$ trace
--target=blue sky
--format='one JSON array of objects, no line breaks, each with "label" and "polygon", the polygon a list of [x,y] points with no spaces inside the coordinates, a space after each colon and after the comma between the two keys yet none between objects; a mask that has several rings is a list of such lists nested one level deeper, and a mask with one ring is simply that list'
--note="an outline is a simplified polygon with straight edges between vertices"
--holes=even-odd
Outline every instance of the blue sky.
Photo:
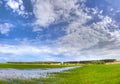
[{"label": "blue sky", "polygon": [[0,0],[0,62],[15,61],[63,61],[82,60],[105,59],[109,59],[111,58],[116,59],[120,59],[119,53],[120,55],[120,17],[120,9],[119,0]]}]

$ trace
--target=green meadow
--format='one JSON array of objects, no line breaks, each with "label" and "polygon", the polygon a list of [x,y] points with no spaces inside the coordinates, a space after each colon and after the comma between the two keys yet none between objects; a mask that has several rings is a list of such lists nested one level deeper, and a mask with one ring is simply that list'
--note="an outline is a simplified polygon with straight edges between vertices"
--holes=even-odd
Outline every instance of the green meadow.
[{"label": "green meadow", "polygon": [[[92,65],[80,65],[78,66],[83,66],[75,69],[69,70],[62,72],[56,73],[52,73],[50,77],[44,78],[35,79],[27,80],[10,79],[9,81],[3,81],[5,80],[0,81],[0,84],[120,84],[120,65],[115,64],[111,65],[100,64],[96,64]],[[33,65],[25,64],[0,64],[0,67],[3,68],[17,68],[21,69],[26,68],[57,68],[71,66],[77,66],[75,65],[42,65],[36,64],[38,65],[34,64]]]},{"label": "green meadow", "polygon": [[[66,67],[69,65],[56,65],[52,64],[54,65],[44,64],[15,64],[5,63],[1,63],[0,66],[0,68],[9,68],[22,69],[34,69],[41,68],[39,69],[50,68],[55,68]],[[71,65],[68,66],[72,66],[73,65]]]},{"label": "green meadow", "polygon": [[88,65],[84,66],[81,68],[76,69],[68,71],[70,73],[58,73],[56,76],[57,79],[56,80],[58,79],[58,81],[56,81],[56,84],[120,84],[120,65]]}]

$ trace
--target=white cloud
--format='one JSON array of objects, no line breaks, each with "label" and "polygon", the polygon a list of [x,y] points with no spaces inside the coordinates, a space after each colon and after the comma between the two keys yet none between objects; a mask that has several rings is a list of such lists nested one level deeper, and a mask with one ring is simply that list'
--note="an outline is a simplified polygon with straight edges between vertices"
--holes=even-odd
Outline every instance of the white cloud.
[{"label": "white cloud", "polygon": [[36,55],[45,54],[54,55],[58,55],[63,53],[67,53],[71,51],[75,51],[74,48],[70,48],[69,50],[64,47],[53,47],[43,46],[39,46],[25,45],[24,44],[20,45],[11,45],[1,44],[0,47],[0,53],[8,54],[19,55]]},{"label": "white cloud", "polygon": [[4,24],[0,24],[0,33],[3,34],[7,35],[9,33],[12,28],[13,26],[14,28],[14,25],[9,23],[2,23]]},{"label": "white cloud", "polygon": [[3,3],[2,0],[1,2],[0,0],[0,7]]},{"label": "white cloud", "polygon": [[79,18],[74,21],[71,23],[69,25],[66,29],[66,35],[58,39],[57,43],[62,45],[74,47],[79,47],[81,49],[88,48],[95,45],[99,43],[99,42],[110,41],[116,38],[116,36],[115,35],[111,35],[111,32],[109,32],[109,28],[108,30],[110,24],[112,24],[112,20],[109,18],[111,20],[105,19],[109,17],[103,17],[105,18],[101,21],[96,23],[90,24],[92,25],[86,26],[82,25],[84,22],[85,24],[87,19],[85,17],[81,22],[81,18],[80,20]]},{"label": "white cloud", "polygon": [[42,60],[47,61],[53,61],[54,59],[54,57],[52,57],[47,53],[52,53],[52,52],[49,48],[44,46],[40,47],[37,47],[29,45],[14,45],[0,44],[0,58],[1,56],[0,60],[4,59],[4,61],[17,61],[15,60],[20,61],[25,61],[23,60],[28,61],[28,60],[31,61],[35,61],[36,60],[41,61],[39,60],[44,61]]},{"label": "white cloud", "polygon": [[[116,21],[112,19],[112,17],[106,15],[102,15],[104,11],[97,8],[87,8],[84,3],[86,0],[44,0],[34,0],[34,13],[37,20],[36,20],[35,24],[39,25],[43,27],[46,27],[52,24],[57,23],[60,21],[64,21],[62,22],[68,21],[69,23],[65,30],[65,34],[64,36],[59,38],[56,40],[54,45],[58,47],[59,48],[55,48],[55,50],[53,48],[50,50],[53,50],[56,52],[56,55],[71,56],[75,56],[78,58],[83,59],[91,57],[92,58],[101,58],[110,57],[114,56],[114,55],[119,57],[118,55],[119,53],[116,54],[116,50],[113,50],[113,52],[111,52],[110,48],[117,48],[120,44],[119,45],[120,40],[118,40],[120,35],[119,33],[120,31],[118,31],[119,27]],[[41,31],[41,29],[39,27],[34,29],[36,31]],[[78,2],[83,3],[81,4],[77,4]],[[91,22],[90,23],[90,24],[87,23]],[[95,48],[97,50],[94,50]],[[98,21],[96,20],[99,19]],[[93,47],[94,49],[92,49]],[[54,53],[53,51],[52,53]],[[71,15],[72,14],[74,15]],[[115,31],[112,31],[113,30]],[[109,53],[110,52],[112,53]],[[110,54],[112,55],[109,55]]]},{"label": "white cloud", "polygon": [[[41,31],[42,27],[47,27],[52,24],[57,23],[61,21],[66,22],[66,21],[69,23],[64,30],[65,34],[61,37],[56,40],[55,43],[53,41],[53,46],[47,46],[41,45],[43,46],[38,46],[26,45],[28,40],[26,39],[25,38],[22,45],[1,45],[0,48],[0,53],[7,54],[11,54],[16,56],[19,55],[25,56],[26,55],[32,55],[36,57],[43,56],[42,58],[45,58],[49,60],[49,58],[54,59],[54,56],[60,56],[64,58],[65,57],[70,57],[74,59],[72,60],[91,59],[110,58],[114,57],[119,58],[120,40],[120,31],[118,31],[119,27],[119,26],[116,21],[111,18],[113,17],[102,15],[103,11],[104,10],[100,10],[97,8],[87,8],[84,3],[87,0],[32,0],[33,4],[33,11],[35,15],[36,19],[35,24],[36,25],[33,30],[34,32]],[[18,0],[18,2],[14,0],[8,0],[7,5],[11,8],[12,8],[14,12],[22,12],[24,9],[22,0]],[[0,28],[0,33],[3,34],[7,34],[10,30],[11,27],[2,27],[6,25],[7,24],[1,24]],[[78,4],[76,3],[80,2],[83,4]],[[23,7],[22,10],[18,8]],[[96,16],[99,20],[97,22]],[[38,26],[42,26],[41,28]],[[60,25],[59,26],[62,28]],[[110,30],[115,30],[113,31]]]},{"label": "white cloud", "polygon": [[66,21],[72,18],[70,18],[70,13],[71,13],[79,6],[75,4],[79,1],[83,1],[82,2],[85,0],[35,0],[33,1],[34,5],[33,3],[34,7],[33,5],[34,9],[34,13],[37,20],[36,20],[35,24],[37,24],[44,27],[50,26],[49,25],[54,23],[59,22],[59,19],[63,20],[67,20]]},{"label": "white cloud", "polygon": [[38,0],[35,2],[34,9],[34,13],[37,19],[36,24],[40,24],[42,26],[46,26],[55,21],[56,17],[57,17],[55,13],[54,12],[52,4],[51,5],[49,0]]},{"label": "white cloud", "polygon": [[15,12],[16,12],[20,15],[25,14],[24,10],[23,1],[21,0],[7,0],[7,1],[6,5],[12,9],[14,13]]},{"label": "white cloud", "polygon": [[[91,24],[87,24],[87,22],[93,19],[96,19],[93,16],[88,14],[90,9],[86,7],[84,9],[83,7],[80,12],[80,10],[76,10],[75,14],[79,16],[71,22],[67,27],[65,33],[66,31],[66,35],[63,35],[65,36],[59,38],[56,42],[57,45],[66,47],[66,49],[73,48],[77,50],[75,50],[76,54],[71,54],[72,52],[73,51],[69,52],[71,57],[75,55],[79,57],[76,57],[80,59],[98,58],[114,58],[114,56],[118,57],[119,59],[119,52],[115,52],[120,50],[116,50],[116,49],[120,49],[116,47],[120,45],[120,44],[118,39],[120,35],[118,30],[117,30],[119,26],[116,23],[111,17],[107,16],[101,15],[101,10],[96,9],[95,7],[94,11],[96,12],[92,14],[97,14],[97,17],[102,20],[94,22],[91,22]],[[86,13],[82,11],[83,9],[87,10],[87,12]],[[116,48],[112,50],[114,52],[111,52],[110,48]],[[111,33],[111,30],[115,30],[113,31]]]},{"label": "white cloud", "polygon": [[[69,56],[69,52],[72,51],[72,54],[75,54],[76,52],[74,48],[67,49],[63,47],[55,47],[51,46],[53,47],[43,46],[39,46],[25,45],[14,45],[0,44],[0,55],[1,53],[0,57],[2,54],[2,59],[6,58],[13,59],[11,58],[17,59],[26,57],[26,56],[31,59],[31,55],[33,58],[38,58],[35,60],[39,60],[44,59],[44,61],[45,61],[49,60],[47,61],[56,60],[57,57],[55,57],[61,54],[61,55],[63,54],[67,54],[65,55]],[[41,59],[38,59],[39,58]]]},{"label": "white cloud", "polygon": [[[2,57],[3,58],[0,58],[1,59],[8,58],[10,58],[6,60],[9,61],[7,60],[13,61],[15,61],[11,59],[18,59],[27,60],[25,59],[21,59],[24,58],[28,57],[30,59],[37,60],[40,61],[40,60],[45,61],[54,61],[58,60],[56,61],[72,60],[85,60],[96,59],[113,58],[119,58],[119,48],[117,49],[113,49],[113,50],[111,49],[115,47],[116,46],[117,48],[117,45],[115,45],[113,44],[117,44],[111,42],[112,45],[110,46],[109,44],[105,45],[105,44],[102,45],[106,47],[100,48],[99,46],[97,47],[91,48],[87,50],[81,50],[79,46],[78,47],[64,46],[65,45],[60,46],[56,45],[58,46],[53,45],[49,46],[45,45],[41,45],[37,46],[31,45],[27,44],[29,45],[24,44],[18,45],[14,45],[0,44],[0,53]],[[97,43],[96,45],[98,45]],[[33,60],[29,60],[31,61]],[[65,59],[66,58],[68,59]],[[60,60],[61,59],[63,60]]]}]

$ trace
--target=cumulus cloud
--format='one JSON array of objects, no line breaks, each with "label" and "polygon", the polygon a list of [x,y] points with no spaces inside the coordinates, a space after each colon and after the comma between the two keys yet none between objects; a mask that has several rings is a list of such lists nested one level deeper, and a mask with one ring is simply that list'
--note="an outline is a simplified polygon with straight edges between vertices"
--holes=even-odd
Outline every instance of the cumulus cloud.
[{"label": "cumulus cloud", "polygon": [[[119,42],[120,42],[119,37],[120,36],[119,32],[119,25],[112,17],[108,15],[104,15],[103,12],[105,12],[105,11],[98,8],[88,8],[85,3],[87,1],[85,0],[33,0],[33,8],[36,19],[35,24],[43,27],[47,27],[52,24],[58,23],[61,21],[66,22],[67,20],[68,24],[64,30],[65,34],[64,36],[58,38],[53,44],[59,48],[55,48],[55,50],[58,54],[55,55],[71,56],[75,56],[78,58],[83,59],[91,57],[92,58],[102,58],[116,56],[119,54],[117,49],[119,49],[119,47],[116,47],[120,45]],[[41,31],[41,29],[40,27],[36,27],[32,30],[37,31]],[[112,52],[110,50],[114,48],[115,48]],[[53,47],[52,50],[54,50]]]},{"label": "cumulus cloud", "polygon": [[[70,58],[73,60],[97,59],[106,58],[119,58],[120,40],[120,33],[119,26],[118,22],[109,15],[105,14],[103,14],[105,11],[98,8],[91,8],[87,7],[85,3],[88,0],[31,0],[33,4],[33,12],[35,16],[36,19],[34,25],[36,26],[33,28],[33,32],[36,32],[41,31],[42,33],[42,29],[47,28],[52,24],[56,24],[56,22],[58,27],[65,33],[59,37],[53,41],[54,40],[50,40],[53,42],[50,42],[51,46],[43,45],[38,46],[30,45],[26,45],[28,41],[28,39],[24,39],[22,45],[0,45],[0,53],[3,54],[10,54],[14,56],[20,55],[21,56],[25,56],[27,55],[35,57],[39,57],[47,59],[47,60],[56,58],[60,56],[64,61],[64,58]],[[9,6],[15,12],[20,13],[18,14],[23,14],[24,8],[22,0],[17,0],[19,1],[13,0],[8,0],[7,2],[7,6]],[[6,22],[5,24],[1,24],[0,29],[0,33],[3,34],[7,34],[10,30],[12,26],[13,25],[9,26]],[[64,27],[59,24],[61,22],[66,23],[67,21],[67,24],[63,30],[61,29]],[[42,35],[37,36],[42,38]],[[47,34],[49,35],[49,31]],[[57,32],[59,32],[58,29]]]},{"label": "cumulus cloud", "polygon": [[22,0],[7,0],[6,5],[6,6],[11,8],[13,11],[13,12],[17,12],[20,16],[21,15],[25,13],[24,11],[24,7],[23,2]]},{"label": "cumulus cloud", "polygon": [[[72,51],[71,55],[72,54],[74,55],[76,52],[74,48],[71,48],[67,49],[64,47],[55,47],[51,46],[53,47],[49,46],[45,46],[41,45],[43,46],[39,46],[25,45],[14,45],[0,44],[0,54],[4,56],[5,56],[5,57],[1,57],[3,58],[7,58],[6,57],[6,54],[9,58],[9,56],[12,56],[17,59],[18,58],[26,57],[27,56],[31,58],[31,56],[34,58],[40,58],[39,60],[43,59],[46,60],[50,61],[54,59],[55,61],[57,57],[57,56],[61,54],[61,55],[64,54],[67,56],[70,56],[70,53],[68,52]],[[64,55],[63,56],[64,58]]]},{"label": "cumulus cloud", "polygon": [[[104,15],[102,15],[103,10],[98,10],[97,8],[93,8],[91,9],[84,6],[85,7],[78,7],[74,12],[75,15],[77,15],[77,19],[75,16],[72,17],[76,18],[72,20],[66,28],[65,32],[66,32],[65,36],[61,37],[57,40],[56,41],[57,45],[67,47],[65,48],[69,50],[70,47],[76,49],[76,56],[78,56],[78,58],[84,58],[83,55],[87,58],[86,59],[90,57],[91,58],[114,58],[114,56],[118,56],[119,53],[117,52],[120,51],[115,49],[119,49],[116,47],[119,46],[119,42],[120,42],[118,39],[120,34],[118,29],[119,27],[115,20],[114,21],[111,17]],[[99,21],[94,21],[92,22],[93,19],[97,19],[93,16],[96,15],[96,17],[100,19]],[[113,50],[111,50],[111,48],[116,48]],[[90,22],[91,20],[91,23],[89,24],[86,23]],[[92,13],[91,13],[92,11],[91,10],[95,11]],[[72,53],[72,50],[71,52],[68,53]],[[73,54],[70,55],[73,56]]]},{"label": "cumulus cloud", "polygon": [[[20,61],[24,61],[24,60],[26,61],[31,60],[29,61],[42,60],[47,60],[45,61],[49,60],[53,60],[53,58],[49,58],[51,57],[46,53],[48,53],[52,51],[47,48],[43,47],[37,47],[29,45],[14,45],[0,44],[0,55],[1,53],[0,57],[1,56],[0,60],[3,59],[5,59],[5,62],[6,61],[17,61],[15,60]],[[24,58],[28,58],[29,59],[24,59]],[[10,59],[6,59],[4,58],[8,58]]]},{"label": "cumulus cloud", "polygon": [[44,0],[46,1],[42,0],[38,0],[35,2],[34,9],[34,13],[37,19],[36,22],[36,24],[38,24],[42,26],[46,26],[53,22],[54,22],[57,17],[53,10],[53,6],[51,5],[49,0]]},{"label": "cumulus cloud", "polygon": [[[78,6],[77,4],[78,0],[72,0],[68,1],[70,0],[33,0],[34,13],[37,20],[36,20],[35,24],[37,24],[44,27],[50,26],[48,25],[55,23],[60,21],[58,20],[66,20],[66,21],[70,19],[69,16],[70,18],[70,13],[72,13]],[[80,1],[84,2],[84,0],[79,0]]]},{"label": "cumulus cloud", "polygon": [[46,54],[44,53],[52,55],[58,55],[64,53],[68,53],[70,51],[74,51],[74,48],[70,48],[68,51],[66,48],[62,47],[57,47],[43,46],[39,46],[25,45],[14,45],[0,44],[0,53],[8,54],[19,55],[35,55]]},{"label": "cumulus cloud", "polygon": [[[62,37],[57,40],[57,43],[62,45],[63,46],[79,47],[79,49],[89,48],[93,46],[99,44],[97,43],[101,43],[101,45],[105,42],[109,43],[109,41],[112,41],[116,39],[117,38],[115,33],[114,35],[114,32],[110,32],[109,26],[110,28],[112,24],[112,26],[114,25],[115,27],[115,24],[113,24],[114,21],[109,17],[108,16],[104,16],[104,18],[100,21],[87,26],[88,25],[84,25],[82,24],[86,23],[87,19],[88,20],[90,19],[88,18],[89,19],[83,18],[82,22],[79,18],[70,23],[68,27],[66,29],[66,35]],[[87,17],[86,15],[85,17]]]},{"label": "cumulus cloud", "polygon": [[13,24],[7,23],[2,23],[4,24],[0,24],[0,33],[3,34],[7,35],[14,26]]}]

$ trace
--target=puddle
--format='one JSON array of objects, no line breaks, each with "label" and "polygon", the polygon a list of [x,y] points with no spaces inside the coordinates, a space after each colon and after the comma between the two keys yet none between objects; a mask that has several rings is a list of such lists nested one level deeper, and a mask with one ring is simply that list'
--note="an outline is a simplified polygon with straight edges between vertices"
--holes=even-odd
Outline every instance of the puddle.
[{"label": "puddle", "polygon": [[47,77],[49,73],[60,72],[67,70],[68,70],[80,67],[81,66],[76,66],[74,67],[69,67],[59,68],[55,68],[41,69],[21,69],[23,70],[18,69],[14,69],[10,68],[6,69],[0,69],[0,78],[1,80],[8,79],[27,79],[38,78],[42,78],[40,77],[44,78]]}]

